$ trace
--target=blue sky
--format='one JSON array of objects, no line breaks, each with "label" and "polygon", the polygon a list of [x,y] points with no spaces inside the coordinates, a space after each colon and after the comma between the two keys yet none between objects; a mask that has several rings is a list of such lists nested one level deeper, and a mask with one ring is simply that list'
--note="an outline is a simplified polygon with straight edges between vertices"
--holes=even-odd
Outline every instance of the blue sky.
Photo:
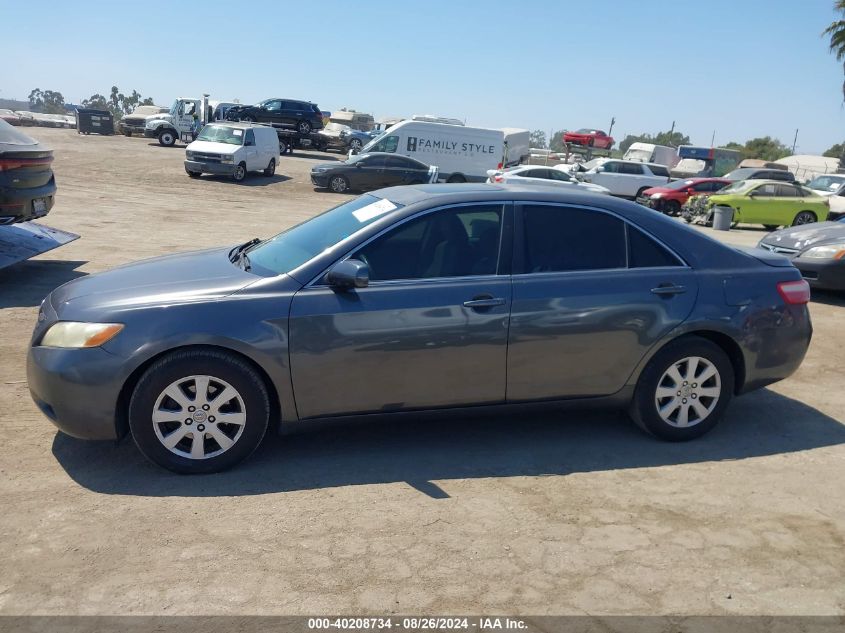
[{"label": "blue sky", "polygon": [[59,90],[72,103],[117,84],[125,93],[134,89],[167,105],[177,96],[195,96],[208,91],[213,98],[253,102],[269,97],[303,98],[317,102],[324,111],[350,107],[382,116],[436,114],[466,119],[469,125],[553,130],[593,126],[605,128],[615,116],[614,136],[669,129],[672,122],[696,144],[708,145],[715,129],[717,145],[769,134],[790,145],[798,127],[798,153],[819,153],[843,139],[842,67],[829,53],[820,33],[835,17],[832,0],[642,0],[402,1],[238,2],[218,0],[114,3],[77,2],[39,4],[0,0],[6,61],[0,74],[0,97],[25,99],[32,88]]}]

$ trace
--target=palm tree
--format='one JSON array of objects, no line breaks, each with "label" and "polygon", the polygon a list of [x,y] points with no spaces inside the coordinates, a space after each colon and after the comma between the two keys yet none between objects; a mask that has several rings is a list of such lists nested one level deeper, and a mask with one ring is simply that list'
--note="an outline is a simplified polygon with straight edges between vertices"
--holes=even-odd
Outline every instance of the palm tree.
[{"label": "palm tree", "polygon": [[[830,40],[829,50],[835,55],[837,60],[841,62],[845,61],[845,0],[837,0],[835,3],[835,9],[843,14],[843,18],[832,23],[823,31],[822,36],[829,36]],[[845,99],[845,83],[843,83],[843,99]],[[842,67],[845,69],[845,62]]]}]

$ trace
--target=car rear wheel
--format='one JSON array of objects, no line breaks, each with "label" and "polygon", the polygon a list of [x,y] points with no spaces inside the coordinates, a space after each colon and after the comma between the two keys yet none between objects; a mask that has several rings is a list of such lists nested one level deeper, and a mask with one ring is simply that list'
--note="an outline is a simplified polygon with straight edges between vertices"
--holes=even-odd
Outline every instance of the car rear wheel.
[{"label": "car rear wheel", "polygon": [[331,177],[329,181],[329,187],[333,192],[338,193],[346,193],[349,189],[349,182],[346,177],[340,175],[336,175]]},{"label": "car rear wheel", "polygon": [[465,183],[467,182],[465,177],[459,174],[455,175],[453,175],[448,178],[447,183]]},{"label": "car rear wheel", "polygon": [[733,394],[734,373],[731,361],[720,347],[709,340],[694,336],[689,336],[674,341],[662,349],[652,358],[639,378],[629,412],[633,420],[646,431],[662,439],[670,441],[687,441],[703,435],[714,427],[722,416]]},{"label": "car rear wheel", "polygon": [[803,211],[798,213],[795,217],[792,225],[797,226],[811,223],[815,223],[817,221],[817,217],[814,212],[808,211]]},{"label": "car rear wheel", "polygon": [[362,140],[355,138],[357,139],[352,139],[349,144],[349,147],[351,150],[360,151],[363,145],[361,141]]},{"label": "car rear wheel", "polygon": [[280,139],[279,142],[279,148],[280,154],[284,154],[288,152],[290,148],[289,147],[288,143],[285,141]]},{"label": "car rear wheel", "polygon": [[297,125],[297,129],[300,134],[310,134],[312,130],[312,127],[309,121],[305,120],[300,120]]},{"label": "car rear wheel", "polygon": [[275,174],[276,164],[275,159],[271,159],[267,167],[263,172],[264,177],[271,177]]},{"label": "car rear wheel", "polygon": [[145,456],[156,464],[178,473],[190,474],[215,472],[232,467],[250,455],[259,445],[267,429],[269,417],[269,398],[263,380],[252,367],[235,356],[213,350],[187,350],[170,354],[155,362],[143,375],[134,389],[129,406],[129,425],[134,441]]}]

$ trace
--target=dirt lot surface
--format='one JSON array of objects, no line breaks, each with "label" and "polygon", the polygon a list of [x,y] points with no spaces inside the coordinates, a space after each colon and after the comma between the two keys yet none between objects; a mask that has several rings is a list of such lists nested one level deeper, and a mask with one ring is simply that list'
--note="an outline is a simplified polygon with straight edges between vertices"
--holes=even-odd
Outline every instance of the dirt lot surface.
[{"label": "dirt lot surface", "polygon": [[[284,157],[274,179],[256,176],[241,185],[222,179],[189,180],[182,169],[183,149],[159,147],[139,138],[79,136],[72,130],[26,130],[55,148],[59,199],[45,223],[83,235],[77,242],[0,272],[0,581],[0,614],[444,613],[591,614],[842,614],[845,610],[845,404],[842,349],[845,345],[845,297],[817,294],[811,306],[816,335],[800,372],[780,384],[735,400],[721,426],[701,440],[679,446],[644,437],[621,413],[571,412],[552,415],[321,425],[267,441],[250,461],[229,474],[180,478],[146,463],[132,443],[86,443],[58,434],[31,402],[25,380],[25,352],[39,302],[48,291],[73,278],[146,257],[267,236],[340,201],[339,196],[313,190],[307,174],[314,161],[338,158],[319,154]],[[754,245],[763,232],[746,228],[722,236],[729,241]]]}]

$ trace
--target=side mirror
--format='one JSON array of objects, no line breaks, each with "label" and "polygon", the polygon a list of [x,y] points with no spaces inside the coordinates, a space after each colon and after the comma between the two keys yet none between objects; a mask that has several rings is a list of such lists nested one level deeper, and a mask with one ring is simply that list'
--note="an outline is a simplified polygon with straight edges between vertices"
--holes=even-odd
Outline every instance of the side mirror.
[{"label": "side mirror", "polygon": [[369,280],[369,267],[360,260],[349,259],[340,262],[333,267],[326,275],[326,281],[332,288],[340,290],[346,290],[356,288],[364,288],[368,286]]},{"label": "side mirror", "polygon": [[602,166],[598,166],[594,169],[596,173],[600,173],[604,171],[604,167]]}]

